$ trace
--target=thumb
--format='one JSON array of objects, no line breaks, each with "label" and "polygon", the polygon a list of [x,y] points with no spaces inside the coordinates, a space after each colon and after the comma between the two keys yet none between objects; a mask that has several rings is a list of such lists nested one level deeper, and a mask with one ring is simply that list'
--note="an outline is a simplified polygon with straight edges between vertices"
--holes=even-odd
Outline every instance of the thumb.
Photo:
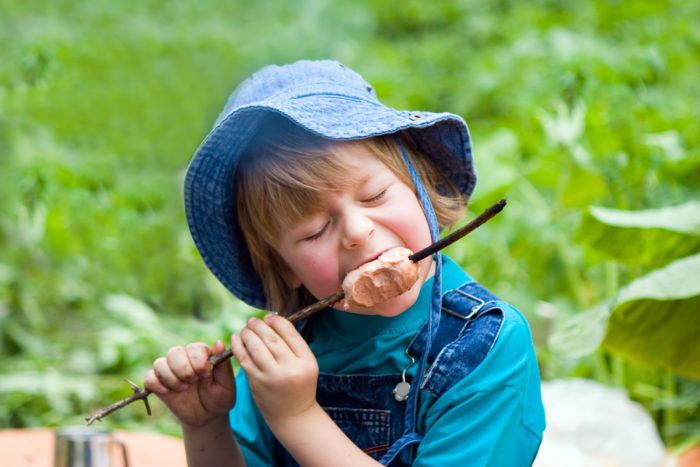
[{"label": "thumb", "polygon": [[[233,372],[230,359],[226,361],[222,361],[212,369],[212,382],[216,383],[229,388],[233,388]],[[211,348],[212,355],[217,355],[223,353],[226,349],[226,348],[222,340],[217,340]]]},{"label": "thumb", "polygon": [[220,354],[221,353],[225,351],[225,345],[224,345],[222,340],[219,339],[212,345],[211,350],[212,355]]}]

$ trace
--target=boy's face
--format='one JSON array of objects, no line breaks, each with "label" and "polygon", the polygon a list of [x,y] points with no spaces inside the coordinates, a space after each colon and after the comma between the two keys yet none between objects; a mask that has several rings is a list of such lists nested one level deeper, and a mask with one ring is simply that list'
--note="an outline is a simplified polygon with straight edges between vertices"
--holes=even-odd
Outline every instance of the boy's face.
[{"label": "boy's face", "polygon": [[[429,245],[431,241],[429,227],[421,206],[411,187],[404,183],[385,165],[360,145],[340,144],[336,153],[352,162],[353,167],[348,175],[349,179],[354,181],[350,188],[329,192],[323,196],[327,202],[315,212],[281,233],[277,250],[292,271],[296,286],[302,284],[319,300],[342,289],[342,281],[347,273],[367,262],[375,259],[384,251],[399,246],[408,248],[415,252]],[[421,286],[431,272],[433,261],[430,257],[421,261],[420,278],[412,288],[403,294],[371,308],[351,307],[350,312],[386,316],[396,316],[411,306],[417,299]]]}]

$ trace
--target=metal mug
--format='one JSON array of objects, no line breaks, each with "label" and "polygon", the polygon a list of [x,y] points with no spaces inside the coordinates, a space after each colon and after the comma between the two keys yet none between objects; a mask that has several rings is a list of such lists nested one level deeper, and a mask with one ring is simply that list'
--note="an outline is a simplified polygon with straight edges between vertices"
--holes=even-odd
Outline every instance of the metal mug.
[{"label": "metal mug", "polygon": [[126,444],[114,438],[108,430],[98,428],[79,426],[58,428],[55,433],[54,467],[115,467],[113,452],[115,447],[120,449],[124,467],[129,467]]}]

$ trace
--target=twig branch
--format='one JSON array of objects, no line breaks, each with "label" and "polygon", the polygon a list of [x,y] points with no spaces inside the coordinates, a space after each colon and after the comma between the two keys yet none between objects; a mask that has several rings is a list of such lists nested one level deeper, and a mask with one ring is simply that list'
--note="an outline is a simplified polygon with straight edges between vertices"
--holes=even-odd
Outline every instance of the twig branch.
[{"label": "twig branch", "polygon": [[[502,211],[506,204],[506,200],[502,199],[497,203],[490,207],[463,227],[442,239],[408,257],[411,261],[417,262],[431,255],[468,234]],[[137,400],[143,400],[149,416],[151,412],[147,398],[152,392],[147,389],[143,389],[126,379],[134,392],[133,395],[96,411],[85,419],[88,425],[96,421],[100,421],[109,414]],[[291,322],[295,323],[304,319],[344,298],[344,292],[340,291],[290,315],[287,319]],[[213,367],[229,359],[233,356],[231,349],[226,349],[223,353],[211,356],[209,361]]]},{"label": "twig branch", "polygon": [[84,418],[89,426],[95,421],[98,421],[115,411],[137,400],[143,399],[148,415],[151,415],[151,409],[147,398],[152,392],[146,389],[142,389],[128,379],[124,378],[126,382],[130,385],[134,393],[133,395],[108,406],[98,410],[88,417]]},{"label": "twig branch", "polygon": [[483,224],[502,211],[506,204],[506,199],[501,199],[500,201],[488,208],[467,224],[454,232],[439,240],[427,247],[409,256],[409,259],[415,263],[435,253],[465,236]]}]

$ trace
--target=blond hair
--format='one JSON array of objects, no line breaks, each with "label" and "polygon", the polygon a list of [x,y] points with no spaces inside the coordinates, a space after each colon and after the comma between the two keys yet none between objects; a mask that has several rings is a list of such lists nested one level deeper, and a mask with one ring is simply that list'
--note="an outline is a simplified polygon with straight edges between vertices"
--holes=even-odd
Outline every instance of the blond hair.
[{"label": "blond hair", "polygon": [[[410,175],[400,150],[392,134],[351,141],[333,141],[307,132],[285,119],[276,116],[255,136],[255,143],[244,150],[235,178],[237,220],[246,242],[254,268],[259,275],[264,288],[268,308],[286,316],[324,297],[314,297],[302,286],[294,289],[291,271],[274,247],[284,229],[302,219],[323,204],[324,192],[346,189],[353,183],[346,176],[353,164],[340,156],[336,150],[342,144],[361,145],[391,170],[403,183],[413,187]],[[409,134],[399,133],[399,137],[417,172],[433,205],[440,229],[450,226],[464,215],[467,199],[441,171],[422,153],[417,150]]]}]

